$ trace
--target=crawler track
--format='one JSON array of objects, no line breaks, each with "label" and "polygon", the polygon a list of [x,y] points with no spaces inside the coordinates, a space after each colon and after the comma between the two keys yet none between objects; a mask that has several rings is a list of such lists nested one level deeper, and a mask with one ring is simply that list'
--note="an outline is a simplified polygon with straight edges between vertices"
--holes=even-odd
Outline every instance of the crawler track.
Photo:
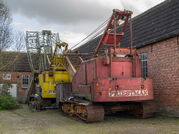
[{"label": "crawler track", "polygon": [[104,119],[104,110],[103,106],[93,105],[94,104],[85,103],[69,102],[63,102],[65,103],[61,103],[60,106],[59,106],[62,112],[70,116],[74,117],[74,116],[86,122],[94,122],[103,121]]},{"label": "crawler track", "polygon": [[141,103],[135,108],[134,113],[135,116],[141,118],[148,118],[153,117],[156,111],[156,107],[154,103],[151,101],[152,102],[148,101],[150,102],[143,102]]}]

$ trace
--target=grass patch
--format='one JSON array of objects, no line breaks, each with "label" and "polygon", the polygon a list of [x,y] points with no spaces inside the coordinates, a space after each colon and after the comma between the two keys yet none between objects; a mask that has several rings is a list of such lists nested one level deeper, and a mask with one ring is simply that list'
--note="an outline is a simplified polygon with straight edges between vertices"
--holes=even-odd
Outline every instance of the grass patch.
[{"label": "grass patch", "polygon": [[145,119],[136,119],[135,117],[127,116],[120,115],[106,116],[104,121],[95,123],[85,123],[82,121],[71,118],[67,116],[60,114],[58,110],[47,110],[39,112],[32,112],[29,110],[27,105],[21,105],[21,108],[13,110],[6,111],[6,110],[0,112],[0,134],[9,134],[13,133],[18,134],[24,134],[22,133],[29,134],[178,134],[179,130],[179,118],[170,118],[161,116],[157,116],[153,118]]}]

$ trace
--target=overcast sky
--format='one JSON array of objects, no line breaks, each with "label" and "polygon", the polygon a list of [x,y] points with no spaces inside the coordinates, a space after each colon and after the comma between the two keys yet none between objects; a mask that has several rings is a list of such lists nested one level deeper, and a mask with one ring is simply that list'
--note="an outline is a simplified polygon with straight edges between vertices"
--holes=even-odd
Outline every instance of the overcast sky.
[{"label": "overcast sky", "polygon": [[125,9],[133,11],[133,17],[164,1],[165,0],[4,0],[10,10],[12,15],[13,21],[12,25],[16,31],[36,30],[49,29],[55,32],[59,32],[60,38],[65,41],[69,43],[69,45],[73,45],[77,43],[96,28],[103,22],[108,18],[109,18],[112,13],[112,9],[117,8],[121,10]]}]

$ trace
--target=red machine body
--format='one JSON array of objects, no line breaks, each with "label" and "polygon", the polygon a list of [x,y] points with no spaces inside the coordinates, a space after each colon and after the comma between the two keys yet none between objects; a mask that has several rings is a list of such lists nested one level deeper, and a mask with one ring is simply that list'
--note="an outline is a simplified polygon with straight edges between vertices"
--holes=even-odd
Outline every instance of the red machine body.
[{"label": "red machine body", "polygon": [[[97,54],[102,44],[107,45],[112,47],[104,51],[104,56],[99,56],[96,58],[86,61],[82,63],[77,72],[73,78],[72,85],[72,91],[74,95],[85,97],[85,98],[94,102],[113,102],[130,101],[134,101],[153,100],[153,94],[152,79],[148,78],[142,78],[141,69],[141,62],[137,54],[136,49],[132,49],[132,25],[131,16],[132,12],[127,10],[123,11],[117,10],[119,9],[114,9],[112,15],[97,47],[94,54]],[[120,40],[121,40],[129,20],[130,20],[130,48],[120,48]],[[119,32],[117,32],[117,27],[120,23],[120,21],[123,21],[123,26]]]},{"label": "red machine body", "polygon": [[[133,49],[133,53],[134,53],[132,57],[128,57],[127,55],[130,54],[130,49],[118,48],[117,47],[116,52],[114,57],[114,49],[111,48],[111,54],[108,58],[108,56],[103,56],[92,59],[83,63],[82,63],[77,72],[73,78],[72,85],[72,90],[73,94],[77,94],[76,95],[85,97],[85,98],[94,102],[112,102],[131,101],[135,101],[152,100],[153,98],[153,92],[152,79],[148,78],[145,79],[141,77],[141,62],[137,55],[136,54],[136,50]],[[106,61],[111,58],[111,61]]]},{"label": "red machine body", "polygon": [[[132,12],[127,10],[121,11],[115,8],[112,15],[106,28],[96,49],[94,53],[95,58],[82,62],[82,63],[73,77],[72,82],[72,98],[69,98],[65,101],[59,104],[63,112],[69,115],[74,115],[78,117],[87,122],[91,122],[100,121],[104,120],[104,115],[110,112],[129,111],[133,114],[139,117],[145,118],[152,117],[155,111],[155,107],[151,101],[148,100],[153,100],[153,92],[152,79],[148,78],[143,79],[141,72],[141,62],[135,48],[134,50],[132,47],[132,25],[131,16]],[[130,48],[120,48],[120,40],[121,40],[128,23],[128,20],[130,20]],[[102,45],[107,45],[112,47],[106,48],[101,56],[96,55]],[[123,23],[120,26],[120,21]]]}]

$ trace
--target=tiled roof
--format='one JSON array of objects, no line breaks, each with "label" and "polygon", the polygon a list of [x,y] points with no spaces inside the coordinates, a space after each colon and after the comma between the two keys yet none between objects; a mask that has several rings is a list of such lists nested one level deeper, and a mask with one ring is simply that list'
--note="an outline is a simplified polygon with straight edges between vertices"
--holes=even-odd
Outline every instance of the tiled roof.
[{"label": "tiled roof", "polygon": [[[1,52],[0,55],[0,71],[11,71],[26,72],[31,72],[31,70],[28,62],[27,53],[18,52],[4,51],[5,52]],[[38,68],[38,59],[36,55],[34,55],[31,57],[37,60],[33,60],[37,66]]]},{"label": "tiled roof", "polygon": [[[166,0],[158,5],[133,18],[132,20],[133,28],[133,46],[137,47],[137,48],[157,42],[174,36],[179,35],[179,0]],[[100,36],[95,39],[77,48],[78,51],[83,52],[94,52],[95,49],[98,44],[101,37],[102,36]],[[129,23],[123,37],[121,41],[121,47],[129,47],[130,44]],[[104,44],[103,46],[102,50],[104,48]]]}]

